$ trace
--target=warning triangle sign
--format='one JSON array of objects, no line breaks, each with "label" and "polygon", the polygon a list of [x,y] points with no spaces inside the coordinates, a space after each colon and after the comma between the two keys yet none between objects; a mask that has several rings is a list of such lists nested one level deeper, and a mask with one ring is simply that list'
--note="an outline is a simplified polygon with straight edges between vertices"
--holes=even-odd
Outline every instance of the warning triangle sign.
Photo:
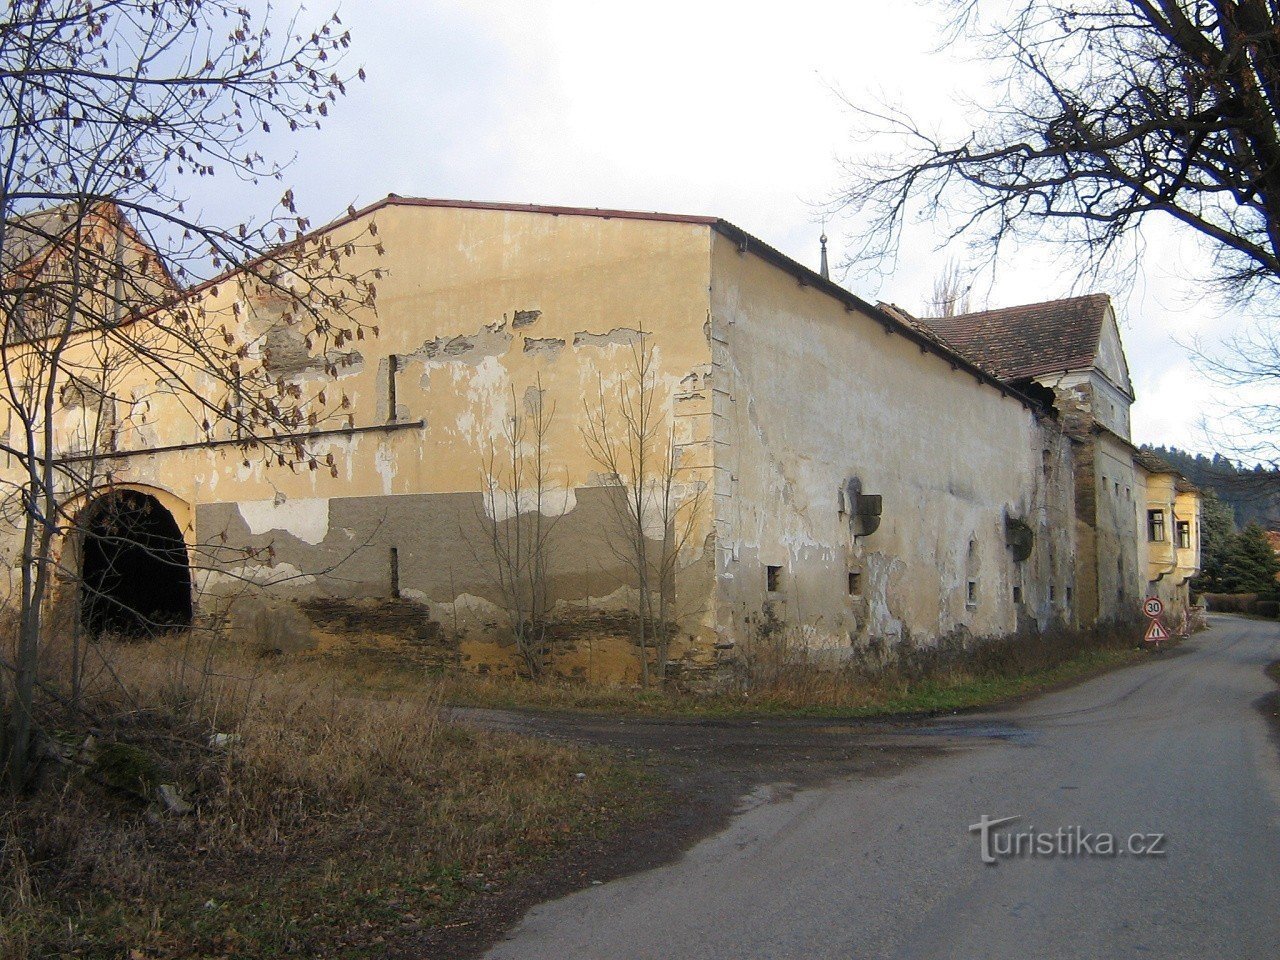
[{"label": "warning triangle sign", "polygon": [[1169,639],[1169,634],[1161,624],[1159,620],[1152,619],[1144,637],[1146,642],[1158,643]]}]

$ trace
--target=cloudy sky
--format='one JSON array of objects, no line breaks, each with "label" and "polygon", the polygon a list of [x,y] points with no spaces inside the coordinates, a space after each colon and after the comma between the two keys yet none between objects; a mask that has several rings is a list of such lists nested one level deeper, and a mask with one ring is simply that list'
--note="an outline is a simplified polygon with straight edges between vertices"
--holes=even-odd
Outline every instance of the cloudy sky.
[{"label": "cloudy sky", "polygon": [[[656,210],[723,216],[805,263],[816,266],[822,206],[842,183],[841,159],[857,155],[855,120],[838,96],[888,99],[943,127],[958,122],[957,98],[981,91],[986,69],[962,47],[939,51],[938,24],[910,0],[795,0],[783,5],[701,0],[655,0],[629,5],[567,0],[350,0],[339,11],[354,37],[353,62],[365,65],[369,81],[355,86],[322,131],[282,141],[279,148],[299,154],[289,176],[307,213],[318,223],[391,192],[405,195]],[[1197,338],[1215,343],[1240,320],[1188,280],[1197,252],[1169,230],[1152,230],[1138,282],[1101,287],[1115,298],[1138,396],[1133,425],[1136,440],[1211,451],[1200,421],[1213,418],[1223,393],[1197,376],[1183,346]],[[927,225],[909,231],[899,262],[886,276],[847,275],[843,280],[856,294],[920,310],[945,259],[962,251],[939,252]],[[1052,251],[1026,250],[978,284],[975,307],[1030,302],[1093,289],[1056,264]],[[834,259],[849,245],[858,224],[838,218],[827,227]]]}]

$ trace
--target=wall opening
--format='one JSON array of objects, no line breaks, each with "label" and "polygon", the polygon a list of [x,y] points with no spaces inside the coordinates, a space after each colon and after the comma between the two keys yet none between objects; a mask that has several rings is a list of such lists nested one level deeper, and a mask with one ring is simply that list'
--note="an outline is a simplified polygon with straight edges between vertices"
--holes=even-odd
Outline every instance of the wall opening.
[{"label": "wall opening", "polygon": [[80,608],[82,626],[94,636],[108,631],[138,638],[191,625],[193,615],[191,581],[187,549],[177,522],[155,497],[135,491],[124,491],[103,496],[86,511],[81,566]]},{"label": "wall opening", "polygon": [[779,592],[781,589],[781,584],[782,570],[781,566],[768,565],[766,568],[766,592]]}]

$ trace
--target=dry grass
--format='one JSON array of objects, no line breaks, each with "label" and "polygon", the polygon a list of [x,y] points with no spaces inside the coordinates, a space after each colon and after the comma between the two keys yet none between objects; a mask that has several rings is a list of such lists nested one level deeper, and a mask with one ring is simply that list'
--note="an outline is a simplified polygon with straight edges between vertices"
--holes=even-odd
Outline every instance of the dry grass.
[{"label": "dry grass", "polygon": [[1118,629],[1088,632],[1064,631],[979,642],[955,638],[927,646],[864,650],[855,656],[805,643],[789,630],[767,626],[741,645],[733,670],[726,673],[720,692],[712,695],[683,693],[672,689],[601,688],[575,684],[533,684],[517,680],[457,676],[446,680],[445,696],[450,702],[478,706],[733,717],[774,714],[863,717],[909,713],[937,713],[987,706],[1079,679],[1147,656],[1134,630]]},{"label": "dry grass", "polygon": [[[507,882],[529,863],[580,836],[607,830],[645,806],[653,788],[637,774],[600,754],[509,736],[468,732],[441,722],[439,686],[431,681],[352,684],[349,677],[317,665],[246,659],[182,636],[147,644],[103,646],[85,696],[92,716],[73,722],[55,702],[45,703],[44,726],[58,741],[75,746],[94,735],[94,749],[77,755],[86,765],[45,762],[38,790],[0,810],[0,910],[0,956],[181,957],[356,956],[376,947],[381,956],[409,955],[422,929],[447,921],[476,894]],[[174,783],[196,811],[181,817],[147,802],[157,783]],[[209,746],[214,732],[231,736],[226,749]]]}]

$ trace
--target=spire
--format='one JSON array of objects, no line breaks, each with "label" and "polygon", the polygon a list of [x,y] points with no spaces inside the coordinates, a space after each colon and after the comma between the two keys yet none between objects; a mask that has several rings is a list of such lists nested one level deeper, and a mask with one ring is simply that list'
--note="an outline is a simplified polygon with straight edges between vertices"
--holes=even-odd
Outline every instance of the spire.
[{"label": "spire", "polygon": [[824,279],[829,279],[829,273],[827,249],[827,238],[824,228],[820,238],[821,247],[820,274]]}]

